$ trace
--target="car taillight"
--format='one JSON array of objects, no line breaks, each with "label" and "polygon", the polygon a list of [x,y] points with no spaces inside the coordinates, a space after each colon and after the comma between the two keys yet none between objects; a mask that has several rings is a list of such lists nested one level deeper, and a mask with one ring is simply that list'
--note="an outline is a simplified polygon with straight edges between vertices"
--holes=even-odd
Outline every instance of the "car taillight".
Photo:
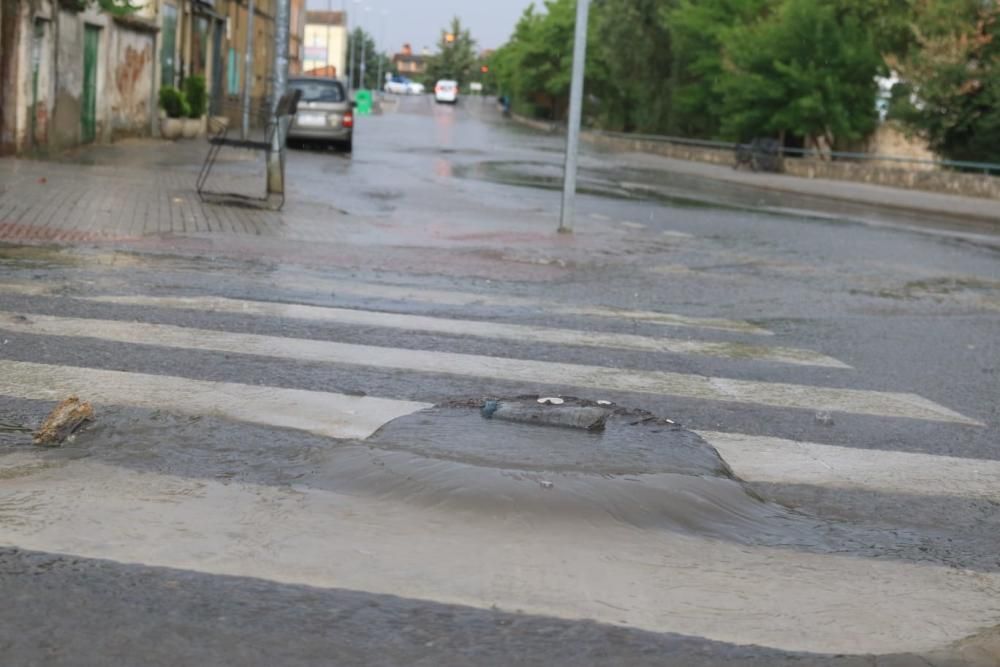
[{"label": "car taillight", "polygon": [[437,86],[435,89],[435,93],[438,94],[440,94],[443,90],[444,89],[440,86]]},{"label": "car taillight", "polygon": [[344,115],[342,123],[344,128],[352,128],[354,124],[354,117],[352,112],[349,112]]}]

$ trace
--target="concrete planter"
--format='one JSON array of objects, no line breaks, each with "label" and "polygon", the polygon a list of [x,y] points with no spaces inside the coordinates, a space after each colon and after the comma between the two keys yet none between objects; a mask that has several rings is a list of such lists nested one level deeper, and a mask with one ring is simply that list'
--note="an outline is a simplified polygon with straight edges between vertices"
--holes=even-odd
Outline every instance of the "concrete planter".
[{"label": "concrete planter", "polygon": [[198,137],[202,130],[202,118],[187,118],[183,120],[183,137],[187,139],[192,139]]},{"label": "concrete planter", "polygon": [[163,138],[171,141],[176,140],[183,135],[185,119],[171,118],[165,118],[160,121],[160,126],[161,134]]}]

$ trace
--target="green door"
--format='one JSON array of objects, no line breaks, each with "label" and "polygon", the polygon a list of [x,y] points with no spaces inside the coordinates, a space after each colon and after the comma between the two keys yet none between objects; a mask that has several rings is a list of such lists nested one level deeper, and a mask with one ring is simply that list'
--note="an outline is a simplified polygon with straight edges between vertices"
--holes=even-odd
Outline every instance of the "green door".
[{"label": "green door", "polygon": [[84,51],[84,67],[83,88],[81,96],[81,139],[83,143],[89,143],[94,141],[96,137],[97,70],[99,37],[100,37],[100,28],[86,24],[85,28]]}]

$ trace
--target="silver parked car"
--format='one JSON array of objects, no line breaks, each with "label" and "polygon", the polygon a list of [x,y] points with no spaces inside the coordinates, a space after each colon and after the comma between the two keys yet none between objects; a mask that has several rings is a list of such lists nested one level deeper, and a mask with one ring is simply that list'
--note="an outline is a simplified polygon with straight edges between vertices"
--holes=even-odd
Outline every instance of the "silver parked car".
[{"label": "silver parked car", "polygon": [[317,78],[294,78],[289,81],[289,88],[299,89],[303,93],[297,111],[289,127],[288,140],[296,142],[319,142],[335,144],[346,152],[353,151],[354,105],[349,98],[345,85],[337,79]]}]

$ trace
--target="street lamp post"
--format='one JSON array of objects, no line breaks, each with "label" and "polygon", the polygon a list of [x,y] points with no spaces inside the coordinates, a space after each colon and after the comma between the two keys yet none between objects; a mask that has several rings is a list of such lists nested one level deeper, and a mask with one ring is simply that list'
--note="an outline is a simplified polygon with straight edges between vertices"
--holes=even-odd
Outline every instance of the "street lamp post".
[{"label": "street lamp post", "polygon": [[378,74],[376,82],[377,89],[380,91],[384,88],[383,73],[384,48],[386,32],[386,19],[388,12],[385,8],[380,11],[381,18],[380,25],[379,49],[376,49],[378,64]]},{"label": "street lamp post", "polygon": [[[275,30],[273,87],[271,105],[271,111],[276,117],[280,99],[285,93],[288,85],[289,69],[290,25],[290,0],[277,0],[274,25]],[[278,118],[279,125],[271,134],[271,148],[267,162],[267,190],[269,194],[284,194],[284,172],[285,166],[283,144],[288,128],[288,118]]]},{"label": "street lamp post", "polygon": [[[350,90],[355,90],[355,61],[356,41],[353,36],[353,33],[349,25],[348,33],[350,56],[350,60],[348,82],[348,86]],[[356,8],[360,7],[362,0],[353,0],[354,4]]]},{"label": "street lamp post", "polygon": [[574,52],[568,125],[563,194],[559,232],[570,233],[573,229],[578,162],[578,153],[582,110],[587,31],[590,0],[578,0],[575,33]]},{"label": "street lamp post", "polygon": [[[366,89],[366,83],[367,47],[367,40],[365,34],[362,32],[361,41],[361,54],[359,78],[359,89]],[[366,14],[371,11],[371,7],[366,4],[365,9]]]},{"label": "street lamp post", "polygon": [[245,141],[249,135],[250,123],[250,110],[252,91],[252,85],[251,81],[254,73],[253,54],[255,0],[249,0],[248,4],[244,64],[242,86],[242,106],[240,138]]}]

